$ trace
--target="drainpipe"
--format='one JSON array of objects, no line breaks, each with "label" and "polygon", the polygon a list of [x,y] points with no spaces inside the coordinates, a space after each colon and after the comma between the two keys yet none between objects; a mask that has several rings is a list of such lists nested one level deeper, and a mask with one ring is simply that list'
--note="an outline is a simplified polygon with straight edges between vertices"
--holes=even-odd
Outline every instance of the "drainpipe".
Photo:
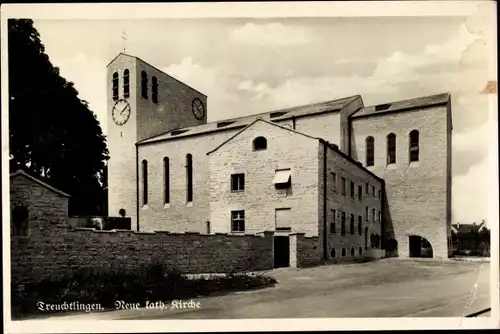
[{"label": "drainpipe", "polygon": [[294,116],[292,116],[292,122],[294,131],[296,128],[296,117]]},{"label": "drainpipe", "polygon": [[137,142],[136,145],[136,170],[136,213],[137,227],[137,231],[139,231],[140,230],[139,225],[139,211],[140,213],[139,206],[139,169],[138,171],[139,166],[138,147]]},{"label": "drainpipe", "polygon": [[327,155],[328,141],[327,141],[323,143],[324,147],[324,154],[323,167],[324,171],[323,180],[323,258],[325,261],[328,259],[327,246],[327,205],[326,207],[327,201]]}]

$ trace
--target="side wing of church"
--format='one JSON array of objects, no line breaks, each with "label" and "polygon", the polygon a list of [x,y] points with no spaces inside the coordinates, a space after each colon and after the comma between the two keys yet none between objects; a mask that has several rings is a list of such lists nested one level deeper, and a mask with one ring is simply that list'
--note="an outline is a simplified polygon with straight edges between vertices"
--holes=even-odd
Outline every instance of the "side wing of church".
[{"label": "side wing of church", "polygon": [[108,187],[110,216],[125,215],[132,218],[132,226],[141,231],[156,231],[243,234],[273,231],[275,236],[275,252],[287,252],[288,239],[302,233],[316,241],[311,247],[322,260],[330,260],[366,256],[423,256],[448,257],[451,252],[451,105],[449,93],[423,97],[375,106],[364,106],[361,95],[216,122],[207,123],[207,96],[134,56],[120,54],[107,66],[108,94],[108,145],[110,152]]}]

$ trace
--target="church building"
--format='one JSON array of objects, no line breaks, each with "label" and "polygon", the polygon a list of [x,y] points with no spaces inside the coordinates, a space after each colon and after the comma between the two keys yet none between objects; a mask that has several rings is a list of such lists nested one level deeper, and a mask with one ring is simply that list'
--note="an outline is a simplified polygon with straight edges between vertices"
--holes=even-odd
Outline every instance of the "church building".
[{"label": "church building", "polygon": [[108,145],[110,156],[108,168],[109,216],[124,215],[132,219],[132,228],[141,231],[198,232],[205,234],[226,233],[230,235],[257,234],[272,230],[277,247],[288,248],[288,238],[298,233],[318,240],[313,249],[325,260],[370,256],[417,256],[449,257],[451,250],[451,147],[452,125],[450,94],[446,93],[366,107],[360,95],[207,123],[208,103],[207,96],[134,56],[121,53],[107,65],[108,98]]}]

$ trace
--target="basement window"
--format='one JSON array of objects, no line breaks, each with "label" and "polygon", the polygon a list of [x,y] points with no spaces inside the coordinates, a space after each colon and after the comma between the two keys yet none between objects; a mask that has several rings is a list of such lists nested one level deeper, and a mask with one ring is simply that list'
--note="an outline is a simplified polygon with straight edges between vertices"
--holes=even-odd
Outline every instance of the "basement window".
[{"label": "basement window", "polygon": [[275,171],[275,175],[272,182],[278,190],[279,189],[283,189],[290,188],[291,184],[291,169],[283,169],[281,170],[277,170]]}]

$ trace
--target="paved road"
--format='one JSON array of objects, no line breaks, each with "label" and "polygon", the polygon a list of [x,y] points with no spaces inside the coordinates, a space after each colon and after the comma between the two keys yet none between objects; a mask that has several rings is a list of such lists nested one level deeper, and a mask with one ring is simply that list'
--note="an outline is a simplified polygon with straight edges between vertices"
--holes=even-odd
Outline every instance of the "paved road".
[{"label": "paved road", "polygon": [[474,262],[434,261],[425,260],[415,261],[396,259],[386,259],[380,261],[364,264],[334,265],[305,269],[279,269],[268,272],[280,282],[276,287],[255,291],[238,293],[217,297],[207,297],[194,300],[200,302],[200,309],[167,310],[149,309],[108,311],[104,312],[61,316],[62,319],[82,320],[87,319],[223,319],[256,318],[349,317],[459,317],[490,307],[489,296],[490,264]]}]

